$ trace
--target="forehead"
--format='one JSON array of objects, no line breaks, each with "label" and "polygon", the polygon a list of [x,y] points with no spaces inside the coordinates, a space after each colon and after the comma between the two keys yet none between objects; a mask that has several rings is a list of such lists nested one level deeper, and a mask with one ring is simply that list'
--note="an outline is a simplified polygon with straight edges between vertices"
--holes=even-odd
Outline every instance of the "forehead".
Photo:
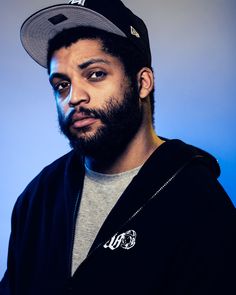
[{"label": "forehead", "polygon": [[102,42],[98,39],[81,39],[76,42],[72,44],[68,47],[63,47],[55,51],[52,56],[50,63],[50,72],[58,71],[65,67],[78,65],[86,62],[91,59],[102,59],[106,60],[108,64],[111,64],[114,68],[114,66],[123,67],[119,59],[107,53],[103,50],[103,46]]}]

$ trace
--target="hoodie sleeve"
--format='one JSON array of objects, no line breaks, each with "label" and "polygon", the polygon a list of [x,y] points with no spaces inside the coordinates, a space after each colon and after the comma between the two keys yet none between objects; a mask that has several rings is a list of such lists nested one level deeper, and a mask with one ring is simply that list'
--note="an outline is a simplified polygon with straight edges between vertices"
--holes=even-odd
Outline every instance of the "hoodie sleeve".
[{"label": "hoodie sleeve", "polygon": [[166,294],[173,294],[210,295],[221,294],[230,295],[236,294],[236,287],[235,283],[236,271],[236,218],[235,209],[230,199],[220,184],[210,170],[202,164],[197,163],[183,171],[177,180],[181,183],[181,189],[173,192],[171,185],[169,193],[178,193],[178,201],[181,205],[181,211],[186,224],[183,223],[182,240],[176,253],[175,260],[172,267],[169,282],[166,286]]},{"label": "hoodie sleeve", "polygon": [[18,203],[17,201],[12,212],[11,227],[11,231],[8,249],[8,254],[7,269],[0,283],[0,294],[3,295],[12,295],[14,294],[15,284],[16,264],[16,257],[17,253],[16,242],[17,229],[16,231],[17,225],[17,214],[16,214]]}]

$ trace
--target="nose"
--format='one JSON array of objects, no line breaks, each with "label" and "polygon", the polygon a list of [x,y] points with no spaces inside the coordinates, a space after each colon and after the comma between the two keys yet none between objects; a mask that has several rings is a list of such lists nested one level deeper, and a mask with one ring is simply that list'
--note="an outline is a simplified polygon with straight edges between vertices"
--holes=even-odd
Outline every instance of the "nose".
[{"label": "nose", "polygon": [[88,92],[82,87],[77,85],[72,85],[69,96],[69,101],[68,103],[70,107],[74,107],[78,105],[85,104],[87,104],[90,100]]}]

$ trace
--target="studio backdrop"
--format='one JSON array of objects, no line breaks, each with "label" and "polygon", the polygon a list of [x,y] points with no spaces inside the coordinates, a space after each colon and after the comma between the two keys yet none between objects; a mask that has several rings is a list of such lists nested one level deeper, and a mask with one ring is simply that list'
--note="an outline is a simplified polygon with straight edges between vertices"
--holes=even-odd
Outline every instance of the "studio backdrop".
[{"label": "studio backdrop", "polygon": [[[144,19],[149,29],[156,83],[155,92],[155,124],[157,133],[162,136],[170,138],[178,138],[204,149],[213,154],[219,161],[222,172],[220,180],[232,200],[236,205],[236,175],[235,171],[236,163],[236,134],[235,130],[236,122],[235,100],[236,96],[236,17],[236,0],[124,0],[125,4]],[[58,131],[57,115],[52,91],[48,81],[46,70],[35,63],[22,48],[19,37],[20,26],[25,19],[35,11],[47,6],[66,2],[50,0],[31,1],[27,0],[5,1],[0,11],[0,36],[1,44],[0,49],[1,69],[0,76],[1,110],[0,121],[1,147],[0,160],[1,164],[0,209],[0,278],[6,269],[8,240],[10,232],[10,221],[12,208],[18,196],[31,179],[46,165],[69,150],[68,142]]]}]

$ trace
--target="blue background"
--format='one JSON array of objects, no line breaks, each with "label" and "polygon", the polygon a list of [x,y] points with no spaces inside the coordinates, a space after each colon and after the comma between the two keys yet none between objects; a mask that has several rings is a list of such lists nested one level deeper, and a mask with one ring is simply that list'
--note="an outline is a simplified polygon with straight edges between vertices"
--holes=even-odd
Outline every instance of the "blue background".
[{"label": "blue background", "polygon": [[[123,2],[144,19],[149,28],[156,82],[156,129],[158,134],[170,138],[178,138],[209,151],[217,158],[221,166],[222,172],[219,180],[236,205],[235,167],[236,161],[235,119],[236,77],[236,38],[236,4],[235,0],[127,0]],[[1,136],[0,207],[0,278],[6,269],[7,249],[10,230],[10,218],[12,209],[17,197],[31,179],[46,165],[70,149],[65,138],[59,134],[58,129],[56,111],[52,91],[49,85],[46,71],[31,60],[21,46],[19,38],[19,30],[22,23],[30,14],[43,7],[63,2],[45,1],[13,0],[6,1],[0,11],[0,41],[1,70],[0,77],[1,101],[0,132]]]}]

